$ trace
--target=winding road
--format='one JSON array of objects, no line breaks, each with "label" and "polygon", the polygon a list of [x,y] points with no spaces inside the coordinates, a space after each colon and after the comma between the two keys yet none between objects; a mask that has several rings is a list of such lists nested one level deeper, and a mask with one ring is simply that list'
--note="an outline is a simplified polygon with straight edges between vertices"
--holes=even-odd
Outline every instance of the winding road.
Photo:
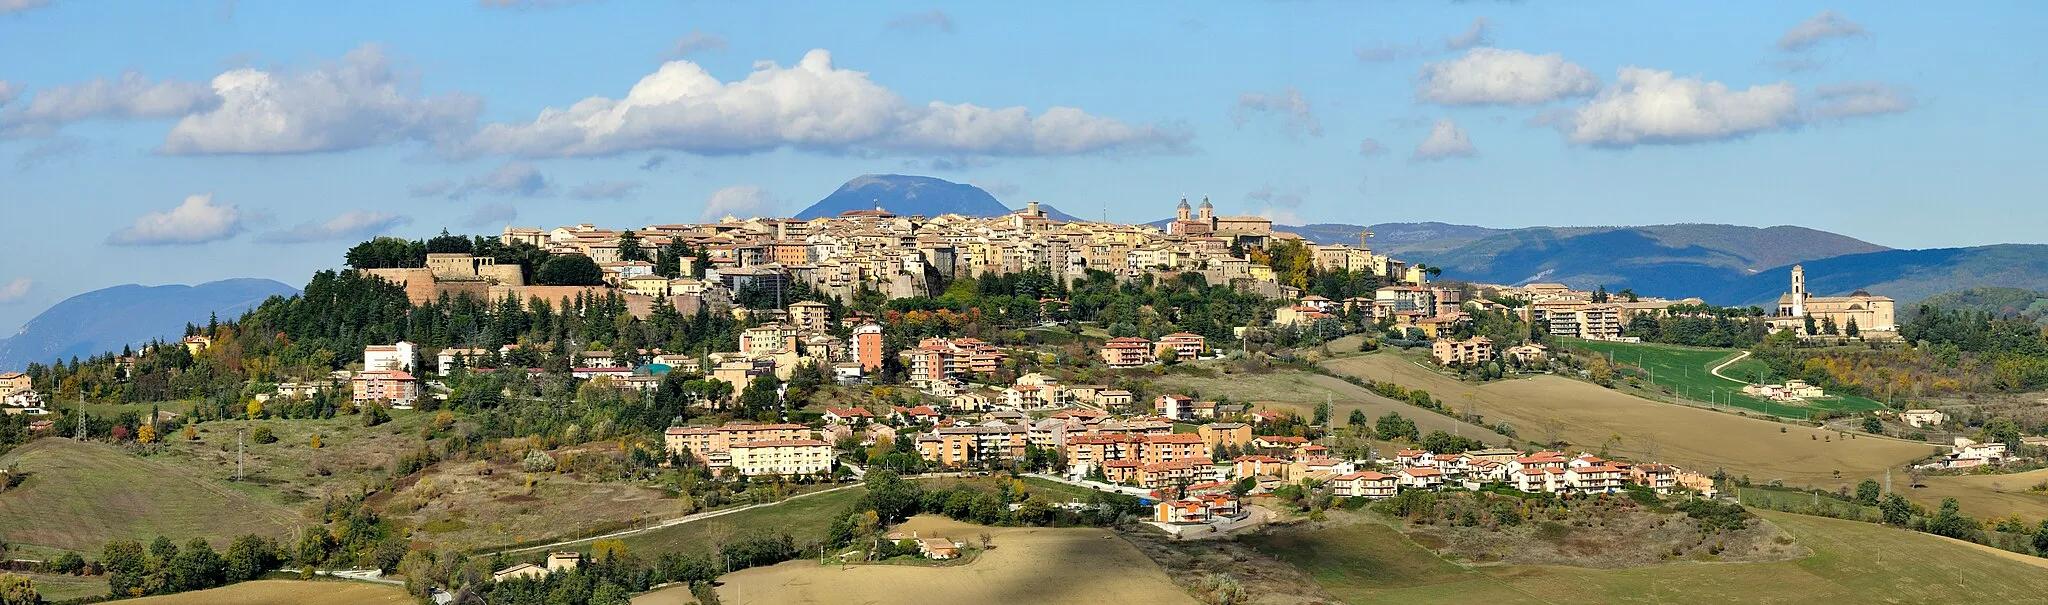
[{"label": "winding road", "polygon": [[1715,376],[1722,379],[1747,385],[1751,383],[1744,380],[1739,380],[1728,377],[1722,374],[1721,370],[1733,364],[1742,361],[1752,354],[1748,351],[1742,351],[1739,355],[1710,369],[1710,373]]}]

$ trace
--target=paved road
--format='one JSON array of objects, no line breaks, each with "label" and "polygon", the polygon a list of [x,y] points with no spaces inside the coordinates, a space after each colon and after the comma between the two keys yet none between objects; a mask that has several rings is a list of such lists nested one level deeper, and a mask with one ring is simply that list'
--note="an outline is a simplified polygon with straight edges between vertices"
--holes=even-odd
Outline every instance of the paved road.
[{"label": "paved road", "polygon": [[488,554],[515,553],[547,549],[604,539],[610,539],[714,518],[766,506],[773,506],[798,499],[863,486],[855,483],[798,495],[775,502],[756,504],[688,515],[659,522],[653,525],[595,536],[566,540],[545,544],[508,549]]},{"label": "paved road", "polygon": [[344,579],[399,586],[405,585],[404,580],[394,580],[384,578],[380,570],[372,569],[351,569],[349,570],[335,570],[329,571],[325,570],[315,571],[315,575],[329,576]]},{"label": "paved road", "polygon": [[1146,498],[1152,498],[1151,491],[1145,489],[1107,484],[1091,481],[1076,481],[1057,475],[1038,473],[1026,473],[1026,477],[1033,477],[1104,492],[1121,493]]}]

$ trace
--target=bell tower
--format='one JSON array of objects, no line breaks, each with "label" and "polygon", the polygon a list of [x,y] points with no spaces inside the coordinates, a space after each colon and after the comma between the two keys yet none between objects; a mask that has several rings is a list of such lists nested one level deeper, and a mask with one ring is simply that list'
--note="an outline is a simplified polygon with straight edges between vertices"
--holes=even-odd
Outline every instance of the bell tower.
[{"label": "bell tower", "polygon": [[1176,216],[1178,221],[1188,221],[1191,217],[1191,208],[1185,195],[1180,201],[1177,207]]},{"label": "bell tower", "polygon": [[1791,274],[1792,317],[1802,317],[1806,315],[1805,306],[1807,295],[1805,283],[1805,277],[1802,265],[1794,265]]}]

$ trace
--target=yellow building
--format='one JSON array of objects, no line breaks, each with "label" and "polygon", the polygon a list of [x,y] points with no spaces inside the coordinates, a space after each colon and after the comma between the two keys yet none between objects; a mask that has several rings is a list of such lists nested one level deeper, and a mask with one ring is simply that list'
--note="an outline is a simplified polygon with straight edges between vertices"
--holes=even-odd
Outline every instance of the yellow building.
[{"label": "yellow building", "polygon": [[1803,266],[1794,265],[1791,275],[1791,291],[1781,296],[1776,314],[1770,321],[1773,330],[1794,329],[1805,335],[1807,317],[1812,319],[1816,331],[1825,331],[1825,324],[1832,322],[1838,333],[1845,335],[1849,325],[1853,322],[1861,333],[1875,332],[1887,336],[1896,333],[1895,302],[1889,297],[1873,295],[1863,290],[1857,290],[1848,296],[1816,297],[1807,291]]}]

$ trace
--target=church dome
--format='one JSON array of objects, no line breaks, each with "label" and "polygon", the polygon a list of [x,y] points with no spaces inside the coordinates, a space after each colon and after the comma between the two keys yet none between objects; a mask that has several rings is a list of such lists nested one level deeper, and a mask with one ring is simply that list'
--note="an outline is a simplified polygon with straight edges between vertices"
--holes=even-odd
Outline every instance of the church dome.
[{"label": "church dome", "polygon": [[1186,210],[1191,208],[1186,198],[1182,198],[1176,208],[1180,210]]},{"label": "church dome", "polygon": [[1213,209],[1214,207],[1212,203],[1209,200],[1207,196],[1204,196],[1203,201],[1200,207],[1203,209]]}]

